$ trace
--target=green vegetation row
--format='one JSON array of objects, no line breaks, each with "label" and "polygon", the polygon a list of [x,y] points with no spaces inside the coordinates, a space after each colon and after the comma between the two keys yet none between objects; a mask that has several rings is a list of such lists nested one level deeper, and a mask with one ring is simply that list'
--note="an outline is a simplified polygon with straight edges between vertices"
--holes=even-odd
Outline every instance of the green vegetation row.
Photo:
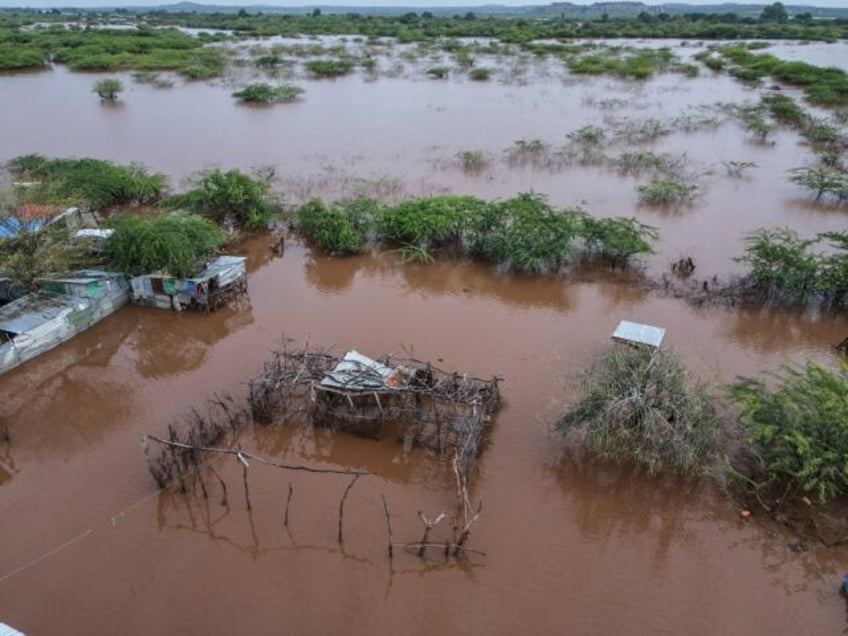
[{"label": "green vegetation row", "polygon": [[[204,46],[209,43],[235,38],[314,35],[357,35],[372,41],[390,37],[402,43],[431,41],[439,38],[480,37],[491,38],[505,44],[519,44],[535,52],[543,52],[547,46],[537,40],[567,41],[578,38],[773,39],[834,40],[846,37],[848,30],[845,21],[816,22],[804,15],[784,20],[745,18],[732,14],[651,15],[646,13],[634,18],[617,18],[592,21],[544,17],[476,17],[472,12],[461,16],[439,16],[411,13],[402,16],[343,14],[308,16],[292,14],[256,15],[154,12],[146,14],[116,15],[114,21],[137,26],[133,28],[102,28],[86,24],[87,16],[71,16],[81,22],[67,26],[68,15],[0,15],[0,70],[37,69],[51,62],[64,63],[74,70],[99,70],[176,71],[190,78],[210,77],[221,73],[228,55],[224,48]],[[234,36],[223,34],[193,36],[178,30],[176,26],[230,30]],[[593,60],[583,62],[582,68],[592,68]]]},{"label": "green vegetation row", "polygon": [[578,259],[598,259],[615,266],[625,267],[635,255],[650,253],[657,236],[656,230],[631,218],[594,218],[579,208],[562,210],[551,206],[545,197],[537,194],[522,194],[511,199],[489,202],[469,196],[445,195],[407,200],[397,205],[384,205],[370,198],[332,205],[315,198],[297,209],[298,228],[308,240],[318,248],[331,253],[346,254],[361,252],[371,242],[399,248],[409,258],[430,260],[434,251],[439,250],[504,266],[519,272],[536,273],[554,272]]},{"label": "green vegetation row", "polygon": [[196,38],[175,28],[152,28],[141,24],[136,29],[92,29],[73,26],[55,25],[50,27],[27,30],[0,26],[0,70],[33,69],[43,67],[50,62],[63,63],[73,70],[106,71],[129,69],[144,71],[176,70],[188,78],[201,78],[219,74],[225,65],[226,57],[221,47],[205,47],[208,38]]},{"label": "green vegetation row", "polygon": [[557,16],[528,17],[478,16],[471,12],[452,16],[435,15],[426,11],[421,13],[409,12],[403,15],[365,15],[353,13],[340,14],[300,15],[295,14],[271,15],[176,13],[148,15],[144,17],[150,24],[191,26],[196,28],[227,29],[251,36],[283,36],[332,34],[339,35],[361,35],[374,38],[393,37],[404,43],[442,37],[479,37],[496,38],[503,42],[524,43],[540,39],[603,38],[646,38],[751,39],[781,38],[834,40],[845,36],[847,23],[840,20],[816,23],[804,15],[782,21],[761,20],[732,14],[641,15],[635,18],[567,19]]},{"label": "green vegetation row", "polygon": [[160,204],[166,208],[186,210],[209,218],[217,223],[224,223],[256,229],[264,228],[274,209],[270,186],[273,175],[250,175],[237,170],[224,171],[217,169],[201,172],[194,178],[193,187],[184,193],[167,196],[168,178],[160,173],[150,174],[145,167],[139,164],[122,165],[103,160],[87,158],[49,158],[36,154],[14,157],[6,165],[19,181],[28,184],[17,189],[17,201],[19,205],[34,204],[57,208],[75,205],[100,210],[122,205],[141,205]]},{"label": "green vegetation row", "polygon": [[767,381],[744,377],[724,390],[735,408],[738,424],[718,414],[724,410],[704,386],[692,382],[675,353],[617,345],[602,351],[593,364],[579,379],[580,398],[565,410],[556,427],[564,434],[575,434],[578,447],[599,458],[639,467],[652,474],[670,472],[692,477],[708,473],[721,476],[727,485],[771,511],[785,504],[825,504],[848,493],[848,364],[831,370],[815,362],[786,366]]},{"label": "green vegetation row", "polygon": [[822,67],[799,61],[784,61],[770,54],[755,54],[747,47],[739,45],[727,45],[719,48],[717,53],[734,64],[728,69],[731,74],[740,79],[750,81],[769,77],[802,87],[807,98],[811,103],[828,106],[848,105],[848,73],[841,69],[833,67]]}]

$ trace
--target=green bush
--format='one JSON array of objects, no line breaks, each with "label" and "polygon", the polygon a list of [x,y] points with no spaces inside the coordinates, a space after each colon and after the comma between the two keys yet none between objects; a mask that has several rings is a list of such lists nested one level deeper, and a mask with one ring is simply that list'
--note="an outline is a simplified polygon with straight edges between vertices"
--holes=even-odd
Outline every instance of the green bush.
[{"label": "green bush", "polygon": [[[365,216],[369,200],[359,200],[346,208],[340,205],[327,205],[321,199],[313,198],[298,208],[297,214],[299,230],[310,242],[325,252],[337,254],[353,254],[361,252],[365,248],[368,220]],[[372,208],[376,208],[376,203],[372,202]]]},{"label": "green bush", "polygon": [[305,90],[293,84],[286,84],[278,86],[274,86],[264,83],[255,83],[247,86],[242,90],[232,93],[232,97],[236,98],[244,102],[257,102],[262,103],[285,102],[291,102],[296,100]]},{"label": "green bush", "polygon": [[728,389],[739,408],[744,437],[740,467],[729,467],[731,477],[755,495],[763,506],[770,509],[786,502],[808,496],[821,504],[848,493],[848,364],[835,371],[810,360],[803,366],[787,366],[777,376],[777,385],[773,387],[759,379],[743,378]]},{"label": "green bush", "polygon": [[714,460],[717,450],[717,438],[721,429],[712,398],[704,388],[691,384],[684,368],[672,352],[615,345],[601,352],[591,368],[580,377],[581,399],[567,410],[555,427],[562,433],[577,432],[584,447],[592,454],[604,459],[632,463],[647,470],[651,474],[674,472],[685,475],[697,475]]},{"label": "green bush", "polygon": [[182,194],[171,197],[164,203],[172,208],[182,208],[211,218],[219,222],[227,220],[252,229],[259,229],[265,226],[271,214],[269,179],[249,175],[237,170],[223,172],[219,168],[201,173],[195,180],[196,187]]},{"label": "green bush", "polygon": [[819,201],[823,197],[832,198],[838,201],[848,200],[848,176],[836,169],[828,167],[799,167],[790,171],[790,181],[815,193],[815,200]]},{"label": "green bush", "polygon": [[490,79],[493,72],[492,69],[481,67],[477,68],[473,68],[469,73],[470,79],[477,81],[486,81]]},{"label": "green bush", "polygon": [[776,229],[760,229],[747,236],[745,254],[736,260],[748,264],[751,283],[771,302],[786,304],[806,304],[813,300],[841,307],[848,298],[848,232],[829,232],[820,234],[811,239],[802,239],[791,229],[781,228]]},{"label": "green bush", "polygon": [[152,218],[124,215],[111,218],[108,225],[116,231],[104,243],[104,256],[109,266],[131,276],[146,274],[161,271],[176,277],[189,277],[199,272],[205,262],[225,241],[225,234],[210,220],[191,214],[168,214]]},{"label": "green bush", "polygon": [[429,68],[425,71],[427,75],[435,79],[444,79],[448,77],[450,70],[448,67],[440,66]]},{"label": "green bush", "polygon": [[633,256],[640,254],[648,254],[653,253],[652,242],[658,239],[658,231],[653,227],[642,223],[633,218],[597,218],[586,215],[581,217],[580,233],[584,241],[584,248],[589,256],[597,257],[607,261],[614,267],[624,267]]},{"label": "green bush", "polygon": [[488,204],[480,199],[468,196],[443,195],[431,197],[407,200],[398,205],[384,208],[378,218],[377,231],[380,240],[417,246],[427,250],[448,245],[462,248],[463,240],[472,222]]},{"label": "green bush", "polygon": [[686,203],[692,200],[697,192],[697,186],[672,179],[655,179],[647,184],[636,186],[640,199],[643,203],[657,205],[672,205]]},{"label": "green bush", "polygon": [[15,157],[7,163],[11,170],[27,181],[38,181],[39,185],[27,189],[20,194],[28,202],[81,205],[99,209],[121,204],[145,204],[157,201],[162,195],[167,185],[167,178],[161,173],[150,174],[141,164],[118,165],[107,161],[88,158],[49,158],[36,154]]},{"label": "green bush", "polygon": [[522,194],[514,198],[482,207],[475,220],[470,239],[470,251],[475,257],[525,273],[553,273],[571,261],[584,213],[580,210],[560,210],[553,208],[543,196],[536,194]]},{"label": "green bush", "polygon": [[95,83],[92,89],[102,100],[113,101],[117,99],[118,93],[123,91],[123,84],[118,78],[104,78]]},{"label": "green bush", "polygon": [[774,118],[783,123],[798,127],[803,126],[807,118],[806,112],[791,97],[777,93],[770,93],[762,96],[761,102]]},{"label": "green bush", "polygon": [[306,62],[305,66],[308,71],[317,77],[321,78],[342,76],[348,74],[354,70],[355,66],[354,61],[340,59],[334,60],[311,60]]}]

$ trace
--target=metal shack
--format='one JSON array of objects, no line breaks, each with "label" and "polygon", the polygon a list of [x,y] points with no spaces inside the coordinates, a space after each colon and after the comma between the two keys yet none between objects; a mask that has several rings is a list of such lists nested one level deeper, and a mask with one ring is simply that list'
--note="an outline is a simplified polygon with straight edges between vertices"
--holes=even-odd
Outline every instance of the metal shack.
[{"label": "metal shack", "polygon": [[246,258],[238,256],[220,256],[215,259],[201,272],[194,277],[182,279],[160,274],[153,274],[135,277],[130,280],[133,302],[166,309],[170,308],[178,310],[187,309],[206,311],[211,311],[229,302],[247,291]]},{"label": "metal shack", "polygon": [[83,331],[126,304],[129,299],[129,291],[125,278],[120,274],[98,271],[76,272],[67,278],[42,281],[43,291],[28,294],[0,308],[0,373],[5,372],[53,348]]}]

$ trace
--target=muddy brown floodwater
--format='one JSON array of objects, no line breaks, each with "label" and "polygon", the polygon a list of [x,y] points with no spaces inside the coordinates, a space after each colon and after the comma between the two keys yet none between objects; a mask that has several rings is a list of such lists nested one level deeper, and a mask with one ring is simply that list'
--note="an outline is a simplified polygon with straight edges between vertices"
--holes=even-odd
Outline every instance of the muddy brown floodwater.
[{"label": "muddy brown floodwater", "polygon": [[[700,309],[611,280],[587,282],[503,275],[476,264],[399,265],[390,255],[336,259],[317,256],[294,242],[277,258],[263,236],[248,241],[250,303],[202,316],[129,306],[66,344],[0,378],[0,424],[7,426],[12,440],[0,443],[0,618],[31,634],[515,634],[833,634],[845,629],[847,609],[836,588],[848,565],[847,549],[791,551],[787,544],[798,540],[762,517],[743,522],[734,506],[710,488],[640,477],[572,460],[548,427],[570,392],[567,379],[586,364],[622,318],[662,325],[694,374],[715,384],[809,356],[829,360],[832,344],[848,335],[848,318],[771,310]],[[708,275],[732,272],[744,231],[762,225],[789,225],[806,232],[844,227],[844,213],[811,206],[783,179],[783,170],[805,161],[807,152],[790,133],[778,135],[776,148],[747,145],[737,125],[662,140],[663,151],[684,151],[705,167],[728,158],[756,160],[761,167],[740,183],[716,173],[702,177],[705,193],[690,207],[670,214],[637,207],[633,183],[595,167],[551,172],[497,165],[475,177],[439,163],[463,148],[479,148],[495,155],[517,138],[553,138],[602,116],[584,98],[607,95],[629,100],[630,116],[677,112],[688,105],[757,97],[728,78],[659,78],[643,84],[555,77],[526,85],[425,82],[410,78],[308,83],[304,103],[265,110],[236,108],[223,85],[188,84],[165,92],[133,85],[122,108],[104,110],[88,91],[95,77],[57,70],[1,79],[0,122],[4,159],[26,151],[136,160],[180,178],[213,162],[227,167],[271,164],[291,183],[326,194],[361,177],[396,184],[404,192],[455,190],[493,198],[535,188],[563,206],[582,200],[596,214],[634,214],[661,227],[663,242],[647,268],[658,273],[677,252],[692,253]],[[381,495],[390,503],[396,540],[419,539],[418,509],[432,516],[453,506],[453,476],[447,462],[421,451],[406,452],[391,435],[378,442],[284,425],[241,432],[243,448],[280,461],[367,470],[346,503],[344,546],[336,542],[338,505],[346,479],[284,472],[253,464],[250,469],[251,512],[245,510],[240,468],[232,459],[212,462],[229,486],[229,508],[220,505],[218,487],[208,481],[210,498],[157,491],[141,457],[139,439],[156,433],[216,391],[237,394],[281,337],[377,355],[413,348],[416,357],[482,375],[501,374],[504,400],[472,479],[473,495],[483,501],[483,514],[469,544],[487,554],[458,562],[400,554],[388,560]],[[282,517],[289,482],[294,490],[287,530]]]}]

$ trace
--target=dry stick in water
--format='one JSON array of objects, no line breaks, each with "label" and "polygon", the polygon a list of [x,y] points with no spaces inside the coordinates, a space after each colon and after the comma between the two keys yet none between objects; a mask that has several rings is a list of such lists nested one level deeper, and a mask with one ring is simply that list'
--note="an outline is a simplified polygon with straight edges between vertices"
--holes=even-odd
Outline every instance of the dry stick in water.
[{"label": "dry stick in water", "polygon": [[291,482],[289,482],[288,487],[288,491],[285,508],[284,521],[284,527],[288,528],[289,514],[289,509],[290,503],[293,493],[293,488]]},{"label": "dry stick in water", "polygon": [[210,466],[206,466],[213,474],[218,480],[221,486],[222,490],[222,496],[221,505],[228,507],[227,487],[225,482],[216,470]]},{"label": "dry stick in water", "polygon": [[370,473],[366,471],[355,471],[339,469],[327,469],[315,468],[307,466],[286,464],[282,463],[274,462],[241,450],[226,449],[211,447],[194,446],[180,442],[159,438],[153,435],[145,435],[146,440],[153,441],[174,448],[178,448],[200,452],[225,455],[233,455],[241,458],[241,461],[251,460],[266,465],[286,470],[299,471],[321,474],[337,474],[355,476],[360,476],[369,475]]},{"label": "dry stick in water", "polygon": [[439,545],[437,544],[432,544],[428,543],[428,537],[431,530],[447,516],[444,512],[440,513],[435,519],[431,520],[427,519],[423,512],[419,510],[418,514],[424,524],[425,528],[424,534],[422,539],[419,543],[420,547],[418,554],[419,557],[423,557],[427,546],[433,545]]},{"label": "dry stick in water", "polygon": [[248,462],[244,457],[241,452],[241,448],[239,445],[236,456],[238,460],[242,465],[243,471],[243,481],[246,500],[246,505],[248,510],[252,509],[249,493],[247,478],[247,470],[249,466]]},{"label": "dry stick in water", "polygon": [[391,523],[390,518],[390,514],[388,509],[386,500],[385,495],[382,495],[382,499],[386,521],[388,533],[388,553],[391,560],[393,556],[393,539]]},{"label": "dry stick in water", "polygon": [[352,487],[361,475],[362,474],[356,474],[346,488],[340,502],[338,532],[338,542],[343,544],[343,523],[344,507],[345,501]]}]

